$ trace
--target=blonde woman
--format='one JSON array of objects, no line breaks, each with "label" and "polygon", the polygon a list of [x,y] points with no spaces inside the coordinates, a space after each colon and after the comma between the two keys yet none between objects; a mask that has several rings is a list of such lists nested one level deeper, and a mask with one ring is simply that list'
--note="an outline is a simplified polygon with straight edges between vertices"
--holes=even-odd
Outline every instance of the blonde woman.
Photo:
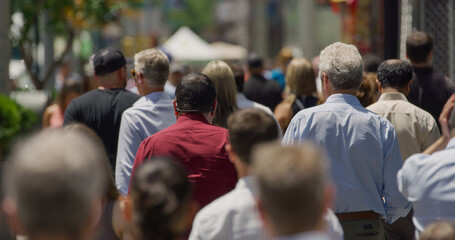
[{"label": "blonde woman", "polygon": [[296,58],[291,61],[287,67],[286,72],[286,88],[288,95],[283,102],[276,107],[274,113],[281,126],[283,131],[287,128],[287,126],[294,115],[301,110],[317,105],[318,101],[315,79],[315,74],[309,61],[304,58]]},{"label": "blonde woman", "polygon": [[216,60],[208,63],[203,69],[202,73],[208,76],[212,80],[215,85],[218,105],[217,106],[214,119],[212,124],[226,128],[226,124],[228,116],[238,109],[236,101],[236,97],[237,91],[233,72],[226,62]]}]

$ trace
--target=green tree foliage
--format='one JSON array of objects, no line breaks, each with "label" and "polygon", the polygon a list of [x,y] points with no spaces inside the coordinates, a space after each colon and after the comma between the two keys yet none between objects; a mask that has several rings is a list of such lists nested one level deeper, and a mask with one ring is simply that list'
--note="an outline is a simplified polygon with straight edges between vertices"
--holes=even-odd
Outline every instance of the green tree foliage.
[{"label": "green tree foliage", "polygon": [[201,34],[203,30],[214,26],[215,22],[215,7],[219,0],[182,0],[182,7],[175,9],[170,9],[168,14],[168,18],[171,23],[175,31],[181,26],[187,26],[197,33]]},{"label": "green tree foliage", "polygon": [[10,100],[8,96],[2,94],[0,97],[0,159],[2,159],[2,153],[6,154],[11,143],[17,136],[30,130],[35,122],[38,120],[36,114],[29,110],[24,108],[15,102]]},{"label": "green tree foliage", "polygon": [[[108,22],[114,19],[119,9],[126,6],[134,0],[11,0],[11,13],[21,12],[24,18],[24,24],[20,36],[12,40],[13,47],[18,47],[20,51],[33,82],[37,89],[42,89],[55,70],[62,62],[65,55],[71,50],[73,39],[75,34],[75,30],[99,27]],[[34,32],[44,30],[41,34],[52,33],[66,37],[67,41],[66,48],[64,52],[60,58],[55,60],[51,67],[41,80],[32,70],[33,58],[31,53],[32,45],[36,41]],[[42,14],[46,14],[46,22],[40,23]]]}]

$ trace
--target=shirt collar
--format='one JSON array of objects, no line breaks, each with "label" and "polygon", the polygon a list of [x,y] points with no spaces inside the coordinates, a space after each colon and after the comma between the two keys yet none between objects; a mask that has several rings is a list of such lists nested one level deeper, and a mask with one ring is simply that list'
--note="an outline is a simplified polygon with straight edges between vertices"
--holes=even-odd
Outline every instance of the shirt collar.
[{"label": "shirt collar", "polygon": [[177,122],[195,121],[199,121],[204,123],[209,124],[207,120],[204,116],[203,114],[199,113],[181,113],[181,114],[178,118]]},{"label": "shirt collar", "polygon": [[249,175],[239,179],[237,183],[235,188],[238,189],[246,188],[250,189],[251,193],[252,191],[254,195],[255,194],[257,193],[257,184],[255,176]]},{"label": "shirt collar", "polygon": [[407,99],[404,94],[397,92],[388,92],[381,94],[381,95],[378,101],[396,100],[400,100],[407,101]]},{"label": "shirt collar", "polygon": [[332,94],[327,98],[326,103],[347,103],[351,105],[355,105],[362,106],[359,101],[357,97],[353,95],[349,94]]},{"label": "shirt collar", "polygon": [[148,101],[155,102],[161,99],[162,100],[172,100],[166,95],[168,94],[162,94],[165,92],[161,91],[156,91],[158,92],[153,92],[146,95],[140,98],[137,102],[133,104],[133,106],[137,106],[137,105]]}]

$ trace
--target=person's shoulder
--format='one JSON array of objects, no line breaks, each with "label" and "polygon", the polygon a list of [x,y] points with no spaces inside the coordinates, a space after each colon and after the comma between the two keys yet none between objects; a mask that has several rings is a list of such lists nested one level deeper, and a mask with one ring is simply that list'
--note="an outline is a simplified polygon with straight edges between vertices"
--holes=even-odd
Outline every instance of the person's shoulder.
[{"label": "person's shoulder", "polygon": [[206,221],[215,220],[221,218],[226,219],[233,216],[237,212],[244,213],[250,209],[255,209],[255,201],[253,193],[247,189],[241,189],[235,188],[235,189],[216,199],[209,204],[204,207],[200,211],[197,215],[199,220]]}]

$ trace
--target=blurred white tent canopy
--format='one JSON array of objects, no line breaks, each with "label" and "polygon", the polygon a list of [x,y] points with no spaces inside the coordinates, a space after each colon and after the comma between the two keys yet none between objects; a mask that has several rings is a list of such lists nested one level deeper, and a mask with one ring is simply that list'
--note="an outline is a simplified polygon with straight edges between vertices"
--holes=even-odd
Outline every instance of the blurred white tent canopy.
[{"label": "blurred white tent canopy", "polygon": [[185,26],[183,26],[161,46],[171,54],[173,59],[180,61],[205,61],[209,60],[222,59],[213,48],[207,42],[202,39],[189,28]]},{"label": "blurred white tent canopy", "polygon": [[215,51],[220,57],[221,59],[226,60],[239,60],[246,59],[247,57],[248,52],[246,48],[238,45],[235,45],[223,42],[215,42],[211,44],[212,47]]}]

